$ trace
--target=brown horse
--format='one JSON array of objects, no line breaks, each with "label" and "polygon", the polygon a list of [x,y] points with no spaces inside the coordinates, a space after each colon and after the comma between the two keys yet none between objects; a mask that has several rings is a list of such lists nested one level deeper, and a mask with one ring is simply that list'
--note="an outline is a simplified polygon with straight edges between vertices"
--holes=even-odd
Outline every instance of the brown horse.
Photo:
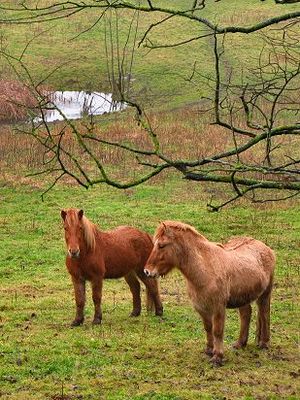
[{"label": "brown horse", "polygon": [[143,272],[146,261],[153,247],[152,239],[147,233],[128,226],[121,226],[113,230],[105,232],[101,231],[83,215],[83,210],[70,209],[61,211],[61,216],[64,222],[65,238],[67,247],[66,266],[72,278],[75,293],[76,313],[72,326],[77,326],[83,323],[84,317],[85,295],[85,282],[90,280],[92,288],[92,296],[95,310],[93,324],[101,323],[102,316],[101,303],[103,279],[108,279],[124,277],[130,288],[133,298],[133,305],[132,316],[137,316],[141,313],[140,280],[145,284],[147,296],[147,308],[151,309],[154,303],[156,315],[162,315],[163,309],[158,288],[158,282],[154,279],[148,280]]},{"label": "brown horse", "polygon": [[202,318],[207,336],[207,346],[205,352],[212,357],[211,361],[216,365],[221,365],[223,356],[223,337],[226,308],[239,308],[241,324],[239,338],[233,347],[240,348],[247,344],[251,314],[251,302],[256,300],[258,307],[257,328],[256,337],[259,348],[267,348],[270,336],[270,301],[275,261],[274,253],[270,248],[260,241],[251,238],[243,237],[233,239],[224,245],[211,242],[190,226],[179,222],[165,221],[158,227],[154,237],[154,247],[148,260],[144,271],[147,276],[154,277],[167,274],[173,267],[178,267],[186,279],[189,295],[196,310]]}]

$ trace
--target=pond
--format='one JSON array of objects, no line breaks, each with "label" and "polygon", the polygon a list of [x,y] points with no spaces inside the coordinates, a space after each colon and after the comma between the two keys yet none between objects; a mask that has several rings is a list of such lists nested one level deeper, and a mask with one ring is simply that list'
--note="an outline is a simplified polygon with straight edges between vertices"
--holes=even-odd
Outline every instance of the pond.
[{"label": "pond", "polygon": [[[64,114],[67,119],[78,119],[88,115],[98,115],[122,110],[126,108],[126,104],[114,101],[111,93],[92,92],[80,91],[58,91],[51,93],[50,98],[52,103]],[[49,122],[64,120],[64,118],[57,109],[43,111],[47,122]]]}]

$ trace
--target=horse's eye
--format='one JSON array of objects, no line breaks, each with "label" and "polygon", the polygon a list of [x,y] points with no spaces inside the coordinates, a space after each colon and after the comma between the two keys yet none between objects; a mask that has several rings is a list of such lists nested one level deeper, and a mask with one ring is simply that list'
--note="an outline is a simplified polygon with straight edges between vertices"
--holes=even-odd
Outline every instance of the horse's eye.
[{"label": "horse's eye", "polygon": [[163,248],[166,246],[166,243],[158,243],[158,248],[162,249]]}]

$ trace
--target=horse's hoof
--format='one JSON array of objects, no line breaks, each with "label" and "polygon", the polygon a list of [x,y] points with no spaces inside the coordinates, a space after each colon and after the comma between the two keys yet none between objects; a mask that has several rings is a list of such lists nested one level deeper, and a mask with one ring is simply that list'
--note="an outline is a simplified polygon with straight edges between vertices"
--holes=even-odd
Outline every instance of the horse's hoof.
[{"label": "horse's hoof", "polygon": [[130,317],[138,317],[140,315],[140,311],[137,311],[133,310],[130,315]]},{"label": "horse's hoof", "polygon": [[209,347],[206,347],[204,351],[204,352],[207,356],[212,357],[213,355],[213,348]]},{"label": "horse's hoof", "polygon": [[82,319],[83,320],[79,320],[75,319],[71,324],[70,326],[72,327],[76,327],[82,325],[84,320]]},{"label": "horse's hoof", "polygon": [[94,318],[92,324],[95,325],[100,325],[101,323],[101,319],[99,318]]},{"label": "horse's hoof", "polygon": [[258,345],[259,349],[263,350],[267,350],[269,348],[268,343],[262,342],[261,341]]},{"label": "horse's hoof", "polygon": [[157,311],[156,309],[155,315],[158,316],[163,316],[163,309],[158,309]]},{"label": "horse's hoof", "polygon": [[224,364],[223,363],[222,357],[215,355],[210,359],[210,360],[213,366],[216,367],[220,367]]},{"label": "horse's hoof", "polygon": [[238,350],[244,348],[246,345],[246,343],[242,343],[238,341],[236,342],[232,345],[232,347],[233,349]]}]

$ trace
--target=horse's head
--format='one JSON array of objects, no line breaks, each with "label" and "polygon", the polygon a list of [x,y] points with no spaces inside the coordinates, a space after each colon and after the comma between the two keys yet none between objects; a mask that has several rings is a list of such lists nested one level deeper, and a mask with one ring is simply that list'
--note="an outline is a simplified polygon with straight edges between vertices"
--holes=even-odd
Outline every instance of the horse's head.
[{"label": "horse's head", "polygon": [[66,243],[69,257],[74,258],[79,258],[81,249],[84,241],[83,224],[83,210],[71,209],[61,211],[61,216],[64,222],[65,238]]},{"label": "horse's head", "polygon": [[153,239],[154,245],[153,249],[147,261],[144,271],[145,275],[149,277],[153,277],[164,276],[169,272],[175,267],[179,265],[178,254],[174,240],[174,234],[172,230],[166,224],[162,222],[158,228],[155,234]]}]

